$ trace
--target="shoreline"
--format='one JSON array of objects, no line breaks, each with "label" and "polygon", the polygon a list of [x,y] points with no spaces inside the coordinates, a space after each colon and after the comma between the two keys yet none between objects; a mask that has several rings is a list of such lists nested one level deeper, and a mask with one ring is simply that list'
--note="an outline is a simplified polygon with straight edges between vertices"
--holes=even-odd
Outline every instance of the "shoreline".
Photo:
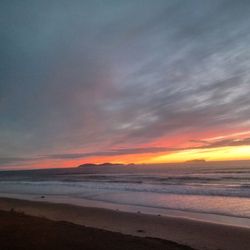
[{"label": "shoreline", "polygon": [[32,201],[9,198],[0,198],[0,210],[10,211],[12,209],[18,212],[23,212],[28,215],[42,217],[57,221],[65,221],[80,225],[114,232],[118,232],[127,235],[156,238],[171,241],[198,249],[206,249],[213,250],[217,249],[224,250],[248,250],[250,243],[250,229],[233,226],[200,221],[177,217],[152,215],[140,213],[125,212],[103,208],[93,208],[67,204],[53,203],[45,201]]},{"label": "shoreline", "polygon": [[246,217],[238,217],[230,215],[222,214],[208,213],[197,211],[180,210],[167,208],[142,206],[130,204],[125,204],[113,202],[109,202],[104,200],[100,200],[81,198],[71,197],[67,196],[41,195],[14,194],[8,193],[0,193],[0,198],[9,198],[13,199],[33,201],[54,203],[55,204],[66,204],[75,206],[97,208],[102,208],[115,211],[115,210],[123,212],[134,213],[140,213],[148,215],[157,215],[165,217],[169,217],[180,218],[203,222],[226,225],[227,226],[232,226],[250,229],[250,218]]}]

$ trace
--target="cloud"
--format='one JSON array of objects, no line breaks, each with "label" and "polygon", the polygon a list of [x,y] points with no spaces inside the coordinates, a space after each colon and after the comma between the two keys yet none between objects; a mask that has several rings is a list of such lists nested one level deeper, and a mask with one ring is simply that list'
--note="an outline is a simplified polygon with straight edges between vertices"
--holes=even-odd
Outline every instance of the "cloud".
[{"label": "cloud", "polygon": [[199,141],[193,141],[196,142],[205,144],[200,146],[184,147],[177,148],[175,147],[158,147],[136,148],[132,148],[116,149],[108,151],[99,151],[101,152],[96,151],[88,153],[74,153],[68,154],[70,153],[48,155],[44,156],[45,158],[54,159],[75,159],[86,158],[96,156],[117,156],[126,155],[141,154],[164,153],[174,152],[193,149],[219,148],[220,147],[242,146],[246,146],[250,145],[250,138],[246,138],[242,139],[235,139],[219,140],[215,142]]},{"label": "cloud", "polygon": [[157,153],[162,152],[176,150],[174,149],[163,147],[148,147],[146,148],[132,148],[116,149],[108,151],[103,151],[97,152],[99,151],[87,153],[74,153],[68,154],[70,153],[58,154],[47,155],[44,157],[48,157],[50,159],[75,159],[91,157],[96,156],[116,156],[125,155],[142,154]]},{"label": "cloud", "polygon": [[246,146],[250,145],[250,138],[245,138],[243,139],[230,139],[218,140],[214,142],[210,143],[211,142],[206,142],[207,144],[201,147],[204,148],[211,148],[222,147],[239,146]]},{"label": "cloud", "polygon": [[[69,158],[87,157],[89,153],[77,154],[66,154],[74,151],[78,152],[84,148],[92,154],[110,155],[132,153],[160,152],[161,148],[141,149],[144,144],[152,144],[161,138],[167,138],[177,134],[181,135],[232,127],[240,129],[249,125],[250,109],[249,95],[250,65],[250,30],[249,1],[229,1],[203,2],[195,0],[186,2],[173,0],[174,1],[110,1],[106,2],[94,1],[45,1],[39,2],[23,1],[0,2],[3,35],[1,41],[0,121],[0,154],[4,157],[14,155],[13,161],[24,158],[32,158],[38,155],[48,155]],[[120,150],[113,150],[113,148],[129,148]],[[174,144],[166,149],[176,148]]]},{"label": "cloud", "polygon": [[0,165],[13,165],[22,163],[26,163],[33,160],[38,160],[38,158],[33,159],[31,158],[12,157],[0,157]]},{"label": "cloud", "polygon": [[46,160],[62,160],[83,159],[98,156],[96,157],[103,156],[113,156],[134,155],[143,154],[166,153],[170,153],[179,152],[184,150],[201,149],[205,149],[225,147],[244,146],[250,146],[250,138],[246,138],[242,139],[233,139],[219,140],[212,142],[195,140],[191,140],[202,145],[197,146],[187,147],[157,147],[135,148],[129,148],[115,149],[108,151],[96,151],[85,153],[66,153],[50,154],[41,156],[37,156],[32,158],[5,157],[0,157],[0,165],[5,166],[12,165],[12,166],[20,164],[26,164],[30,162],[34,162]]}]

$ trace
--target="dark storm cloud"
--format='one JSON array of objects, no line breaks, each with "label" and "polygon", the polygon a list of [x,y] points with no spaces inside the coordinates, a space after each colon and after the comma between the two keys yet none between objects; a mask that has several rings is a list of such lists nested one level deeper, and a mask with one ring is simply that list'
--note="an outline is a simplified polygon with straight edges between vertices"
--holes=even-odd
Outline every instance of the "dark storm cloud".
[{"label": "dark storm cloud", "polygon": [[149,143],[162,136],[185,131],[205,131],[212,128],[232,126],[239,127],[249,125],[250,109],[250,14],[250,1],[200,1],[196,0],[190,1],[142,1],[30,1],[0,1],[1,26],[0,135],[0,154],[5,164],[7,158],[19,159],[37,155],[57,155],[68,150],[88,148],[88,152],[101,152],[105,155],[128,154],[126,151],[108,149],[125,145],[130,153],[143,153],[139,146],[145,142]]}]

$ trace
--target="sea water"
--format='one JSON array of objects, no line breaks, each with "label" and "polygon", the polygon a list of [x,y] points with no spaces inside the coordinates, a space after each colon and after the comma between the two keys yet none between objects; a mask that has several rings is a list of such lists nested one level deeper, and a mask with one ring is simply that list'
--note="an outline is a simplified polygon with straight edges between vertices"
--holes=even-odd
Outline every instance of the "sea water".
[{"label": "sea water", "polygon": [[41,199],[41,196],[46,196],[44,200],[54,202],[119,209],[132,212],[142,212],[156,214],[189,217],[189,218],[228,223],[250,227],[250,167],[246,166],[196,166],[185,166],[181,165],[171,166],[121,166],[99,167],[89,167],[77,169],[30,171],[4,172],[0,172],[0,195],[6,197],[25,198],[35,200]]}]

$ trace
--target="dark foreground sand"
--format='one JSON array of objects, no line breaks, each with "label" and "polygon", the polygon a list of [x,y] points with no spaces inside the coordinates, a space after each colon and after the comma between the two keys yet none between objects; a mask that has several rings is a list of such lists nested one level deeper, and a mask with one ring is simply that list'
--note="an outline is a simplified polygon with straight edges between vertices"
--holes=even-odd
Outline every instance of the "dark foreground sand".
[{"label": "dark foreground sand", "polygon": [[[203,222],[180,218],[168,217],[140,214],[122,212],[98,208],[91,208],[60,204],[55,204],[44,202],[36,202],[5,198],[0,198],[0,210],[10,211],[11,210],[22,212],[30,215],[42,217],[57,221],[65,221],[74,223],[80,225],[84,225],[92,228],[87,228],[63,222],[53,222],[40,218],[24,217],[12,212],[0,217],[1,235],[1,240],[15,244],[25,239],[27,245],[31,238],[30,244],[37,242],[43,244],[59,244],[57,248],[57,245],[45,245],[41,248],[17,248],[26,250],[33,249],[115,249],[189,249],[185,245],[198,249],[215,250],[250,250],[250,229],[211,223]],[[183,246],[172,244],[169,241],[177,242]],[[148,238],[147,237],[164,239],[164,241]],[[62,248],[60,244],[64,242],[66,248]],[[16,248],[3,248],[1,243],[1,249],[18,249]],[[118,232],[123,234],[112,233],[106,231]],[[124,235],[140,236],[141,238]],[[62,242],[59,242],[59,238],[62,238]],[[32,233],[32,228],[36,229]],[[14,223],[20,223],[19,226]],[[5,232],[6,236],[2,236]],[[5,228],[10,228],[9,231]]]},{"label": "dark foreground sand", "polygon": [[157,250],[161,249],[178,250],[191,250],[191,248],[179,245],[168,241],[124,235],[119,233],[105,231],[100,229],[89,228],[67,222],[57,222],[43,218],[29,216],[14,212],[10,212],[0,211],[0,250],[45,250],[49,249],[58,250],[78,250],[82,249],[87,250],[110,250],[114,249],[121,250]]}]

